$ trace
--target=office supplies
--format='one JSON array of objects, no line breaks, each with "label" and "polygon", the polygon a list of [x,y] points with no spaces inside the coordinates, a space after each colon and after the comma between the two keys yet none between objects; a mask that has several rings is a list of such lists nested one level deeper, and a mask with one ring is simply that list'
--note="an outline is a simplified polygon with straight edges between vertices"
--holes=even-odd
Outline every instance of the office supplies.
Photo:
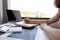
[{"label": "office supplies", "polygon": [[25,39],[21,39],[9,37],[8,36],[12,34],[12,32],[10,33],[5,33],[0,36],[0,40],[23,40]]},{"label": "office supplies", "polygon": [[1,23],[0,28],[4,26],[11,27],[17,26],[13,23],[9,22],[7,23],[2,24]]},{"label": "office supplies", "polygon": [[12,27],[7,31],[10,32],[22,32],[22,27]]},{"label": "office supplies", "polygon": [[12,32],[10,33],[5,33],[0,36],[0,39],[2,37],[6,37],[12,34]]},{"label": "office supplies", "polygon": [[37,31],[36,35],[35,40],[49,40],[47,36],[44,31],[40,28],[40,27],[39,25]]},{"label": "office supplies", "polygon": [[7,27],[5,26],[1,28],[0,27],[0,31],[3,32],[22,32],[22,27]]},{"label": "office supplies", "polygon": [[8,23],[0,25],[0,31],[3,32],[22,32],[22,27],[19,27],[12,23]]},{"label": "office supplies", "polygon": [[14,38],[8,37],[0,37],[0,40],[25,40],[23,39]]},{"label": "office supplies", "polygon": [[19,22],[17,22],[16,25],[18,26],[22,26],[24,28],[32,28],[38,25],[36,24],[27,24],[23,21]]}]

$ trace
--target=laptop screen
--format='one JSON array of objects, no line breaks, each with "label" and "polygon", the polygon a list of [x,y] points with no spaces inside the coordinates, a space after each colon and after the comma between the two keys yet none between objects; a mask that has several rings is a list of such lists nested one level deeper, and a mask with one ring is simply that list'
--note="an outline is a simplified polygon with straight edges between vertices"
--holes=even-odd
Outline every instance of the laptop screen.
[{"label": "laptop screen", "polygon": [[20,11],[16,10],[7,10],[7,13],[8,21],[21,21],[22,19],[20,13]]}]

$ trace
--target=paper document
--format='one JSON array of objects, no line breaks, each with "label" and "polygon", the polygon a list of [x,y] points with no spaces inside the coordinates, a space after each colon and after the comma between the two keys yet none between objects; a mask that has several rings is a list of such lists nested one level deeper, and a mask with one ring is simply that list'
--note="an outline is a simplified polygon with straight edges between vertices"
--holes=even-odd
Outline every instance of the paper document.
[{"label": "paper document", "polygon": [[5,33],[0,36],[1,37],[6,37],[12,34],[13,33]]},{"label": "paper document", "polygon": [[13,33],[6,33],[0,36],[0,40],[23,40],[25,39],[21,39],[9,37],[7,37]]},{"label": "paper document", "polygon": [[39,27],[38,28],[36,35],[35,40],[49,40],[44,31]]},{"label": "paper document", "polygon": [[22,32],[22,27],[11,27],[8,32]]},{"label": "paper document", "polygon": [[8,37],[0,37],[0,40],[25,40],[23,39],[14,38]]},{"label": "paper document", "polygon": [[9,26],[7,27],[17,26],[13,23],[7,22],[9,23],[7,23],[0,25],[1,26]]},{"label": "paper document", "polygon": [[19,26],[30,27],[37,26],[37,24],[27,24],[23,21],[19,22],[18,22],[15,24]]},{"label": "paper document", "polygon": [[22,27],[10,27],[4,26],[0,28],[0,31],[3,32],[22,32]]}]

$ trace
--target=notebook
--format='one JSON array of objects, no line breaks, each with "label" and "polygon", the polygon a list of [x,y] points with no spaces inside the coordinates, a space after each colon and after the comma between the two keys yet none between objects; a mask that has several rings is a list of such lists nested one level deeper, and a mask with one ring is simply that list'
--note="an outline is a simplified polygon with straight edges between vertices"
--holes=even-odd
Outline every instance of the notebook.
[{"label": "notebook", "polygon": [[34,28],[34,27],[39,25],[37,24],[27,24],[23,21],[19,22],[17,22],[16,25],[18,26],[22,26],[24,28]]}]

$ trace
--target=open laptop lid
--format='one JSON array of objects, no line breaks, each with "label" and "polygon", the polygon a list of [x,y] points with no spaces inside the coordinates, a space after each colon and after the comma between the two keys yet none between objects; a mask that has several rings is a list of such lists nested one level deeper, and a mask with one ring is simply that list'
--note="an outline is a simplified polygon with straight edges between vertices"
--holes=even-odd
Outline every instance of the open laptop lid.
[{"label": "open laptop lid", "polygon": [[21,16],[20,11],[16,10],[7,10],[7,13],[8,21],[16,21],[14,22],[21,21],[22,20]]}]

